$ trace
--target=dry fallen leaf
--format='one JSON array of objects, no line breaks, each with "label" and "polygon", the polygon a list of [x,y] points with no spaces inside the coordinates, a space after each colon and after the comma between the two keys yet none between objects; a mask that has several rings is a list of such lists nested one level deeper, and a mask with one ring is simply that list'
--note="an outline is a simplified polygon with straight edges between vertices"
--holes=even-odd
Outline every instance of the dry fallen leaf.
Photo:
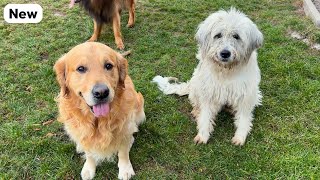
[{"label": "dry fallen leaf", "polygon": [[46,133],[48,134],[44,137],[51,137],[57,135],[53,133]]},{"label": "dry fallen leaf", "polygon": [[48,125],[54,122],[54,120],[52,119],[50,120],[49,120],[45,122],[42,123],[43,126]]}]

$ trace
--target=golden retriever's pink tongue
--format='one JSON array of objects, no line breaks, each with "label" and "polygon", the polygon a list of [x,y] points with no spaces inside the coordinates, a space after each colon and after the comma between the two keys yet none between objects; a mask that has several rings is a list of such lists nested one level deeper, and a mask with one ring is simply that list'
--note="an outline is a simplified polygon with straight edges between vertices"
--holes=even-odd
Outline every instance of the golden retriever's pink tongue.
[{"label": "golden retriever's pink tongue", "polygon": [[98,104],[93,106],[93,110],[95,117],[105,116],[109,113],[110,109],[110,107],[108,103],[101,103],[103,104]]},{"label": "golden retriever's pink tongue", "polygon": [[75,2],[75,0],[70,0],[69,8],[72,8],[74,6]]}]

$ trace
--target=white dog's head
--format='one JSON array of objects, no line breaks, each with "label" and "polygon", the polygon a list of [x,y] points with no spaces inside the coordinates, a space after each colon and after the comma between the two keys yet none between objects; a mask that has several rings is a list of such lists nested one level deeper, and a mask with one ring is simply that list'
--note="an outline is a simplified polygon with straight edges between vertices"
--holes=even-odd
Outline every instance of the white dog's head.
[{"label": "white dog's head", "polygon": [[263,41],[263,36],[255,24],[244,14],[233,8],[228,11],[221,10],[217,12],[212,14],[204,21],[199,25],[198,30],[196,34],[196,39],[198,42],[199,47],[199,51],[201,59],[205,59],[212,60],[217,63],[221,66],[226,67],[231,67],[242,62],[246,63],[250,57],[253,51],[260,47]]}]

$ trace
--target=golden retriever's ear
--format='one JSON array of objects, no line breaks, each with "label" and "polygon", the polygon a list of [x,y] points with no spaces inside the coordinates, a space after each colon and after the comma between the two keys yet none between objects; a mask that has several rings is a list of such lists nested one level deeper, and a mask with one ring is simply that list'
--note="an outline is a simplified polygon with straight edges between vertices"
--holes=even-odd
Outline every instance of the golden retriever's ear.
[{"label": "golden retriever's ear", "polygon": [[61,95],[64,96],[68,95],[69,91],[66,84],[66,67],[65,60],[66,58],[64,54],[57,62],[56,62],[54,66],[54,70],[56,74],[56,78],[59,84],[61,89],[60,92]]},{"label": "golden retriever's ear", "polygon": [[128,73],[128,64],[127,60],[122,56],[123,55],[117,54],[118,65],[119,77],[119,85],[124,88],[125,88],[125,80]]}]

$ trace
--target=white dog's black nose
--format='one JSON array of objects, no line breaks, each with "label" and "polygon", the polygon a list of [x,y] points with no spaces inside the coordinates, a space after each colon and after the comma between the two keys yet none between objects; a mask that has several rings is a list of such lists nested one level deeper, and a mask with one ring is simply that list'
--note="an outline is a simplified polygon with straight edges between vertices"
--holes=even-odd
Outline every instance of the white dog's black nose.
[{"label": "white dog's black nose", "polygon": [[94,97],[95,98],[99,100],[102,100],[108,97],[109,95],[109,90],[107,86],[103,84],[98,84],[94,86],[92,90],[92,93]]},{"label": "white dog's black nose", "polygon": [[225,59],[229,58],[231,56],[231,52],[227,50],[223,50],[220,52],[220,56]]}]

